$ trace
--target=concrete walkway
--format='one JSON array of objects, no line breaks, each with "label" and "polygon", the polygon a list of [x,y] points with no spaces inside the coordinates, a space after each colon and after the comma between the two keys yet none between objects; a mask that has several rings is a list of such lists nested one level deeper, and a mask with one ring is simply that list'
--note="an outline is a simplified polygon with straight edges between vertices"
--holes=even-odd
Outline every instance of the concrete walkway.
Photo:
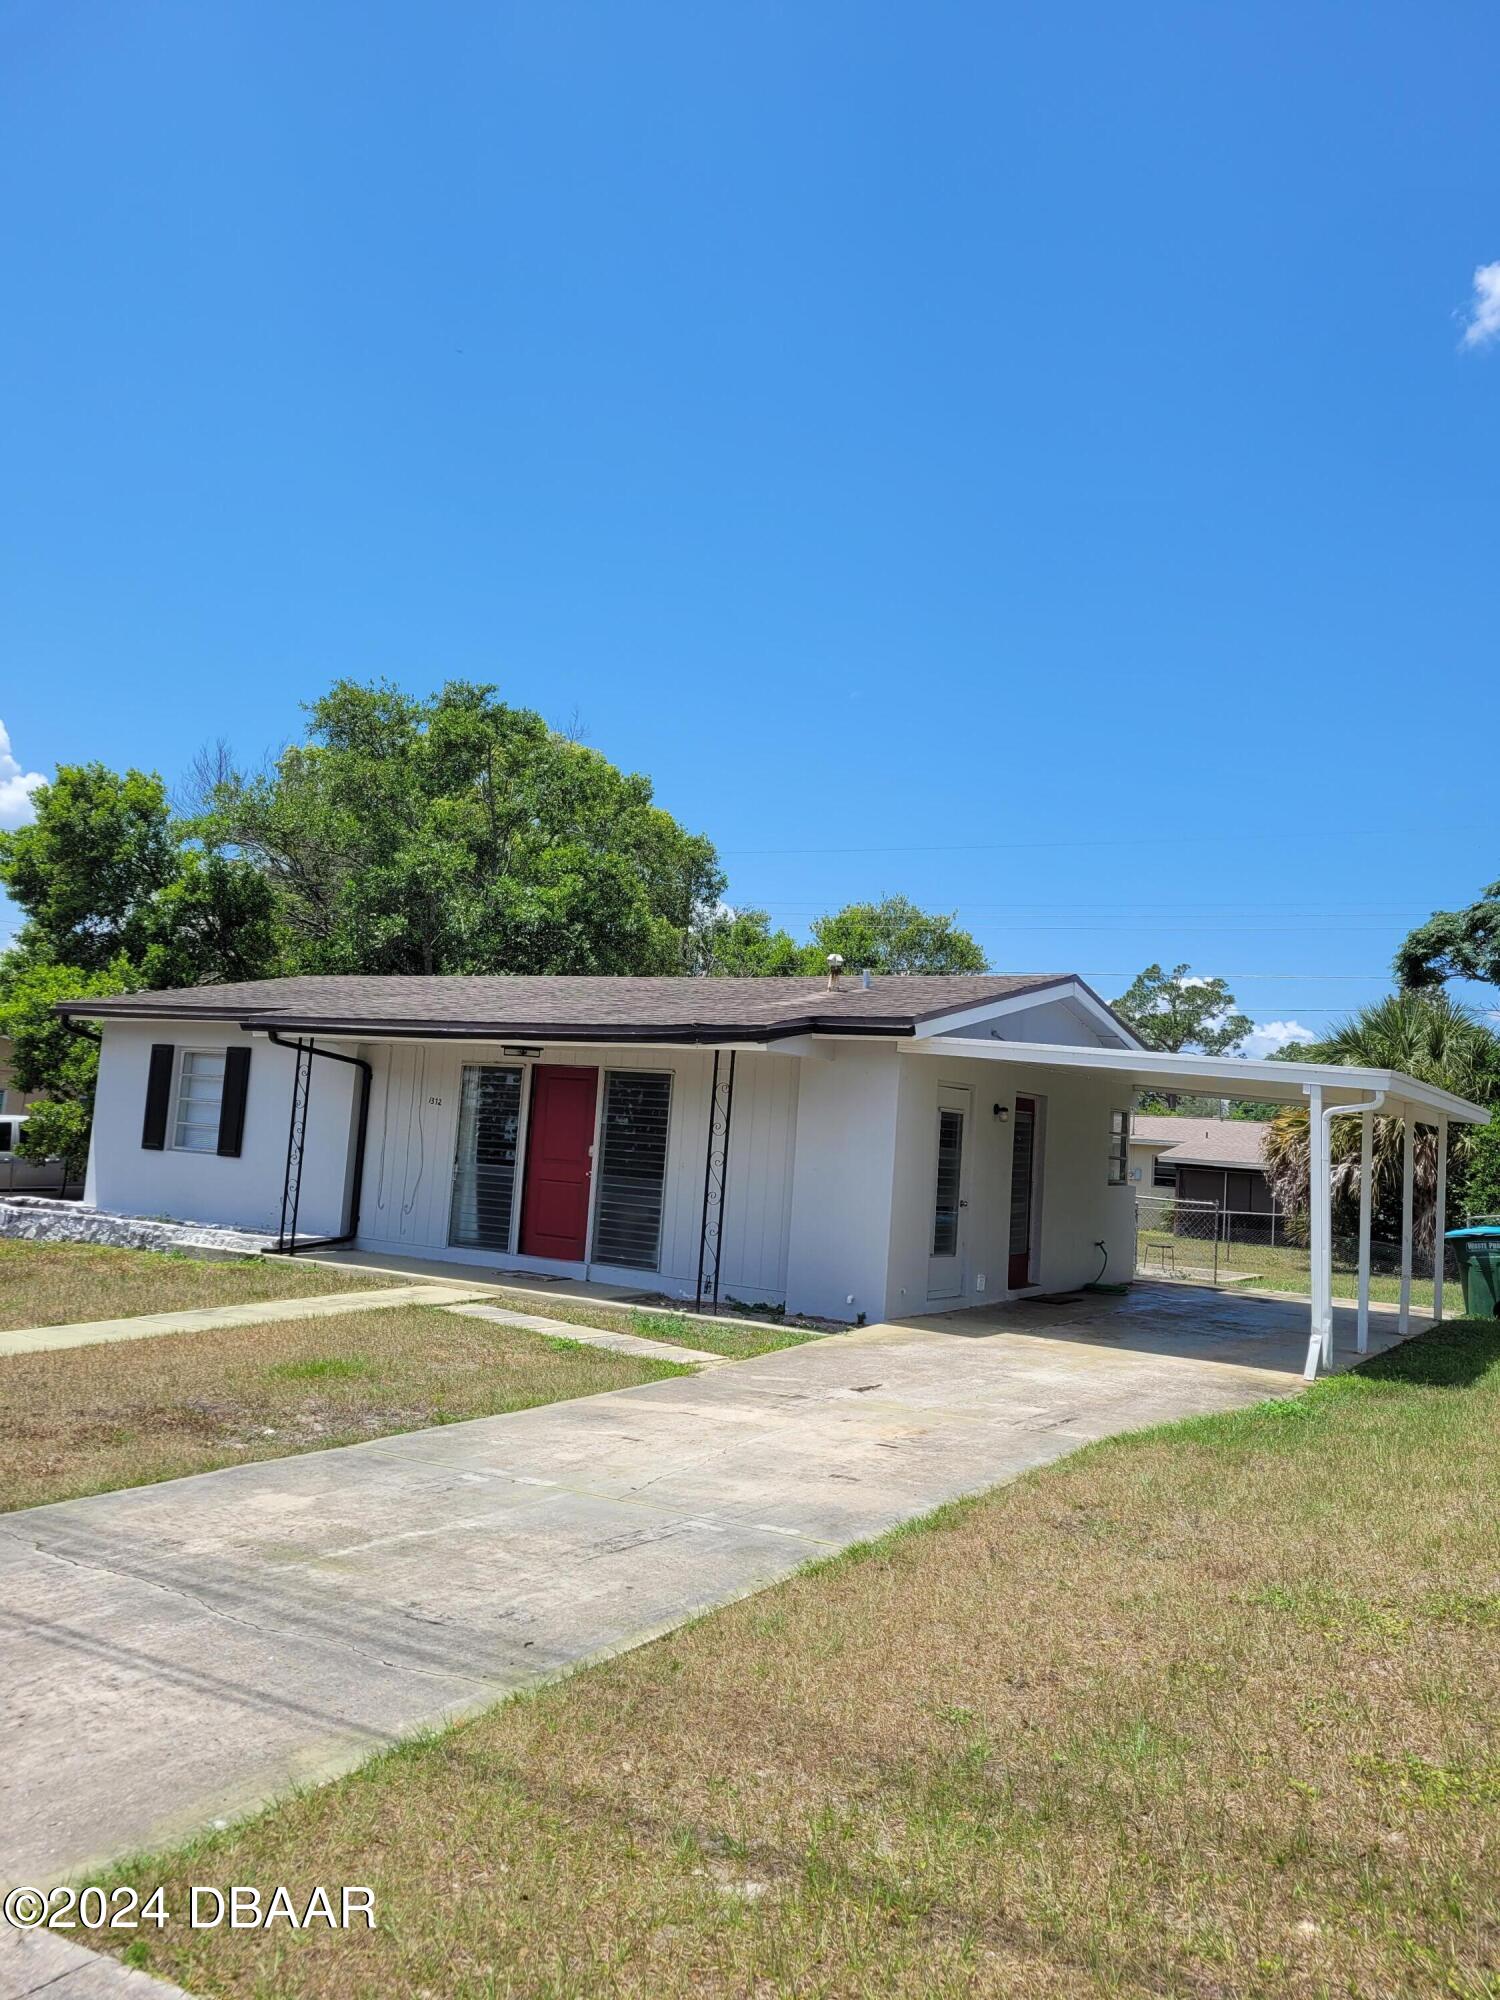
[{"label": "concrete walkway", "polygon": [[0,1922],[0,2000],[32,2000],[32,1996],[46,1996],[46,2000],[193,2000],[181,1987],[127,1968],[111,1956],[82,1947],[65,1934],[43,1931],[19,1931]]},{"label": "concrete walkway", "polygon": [[[1306,1307],[1142,1284],[1124,1297],[879,1326],[697,1374],[547,1407],[0,1516],[0,1880],[39,1883],[252,1807],[290,1786],[333,1775],[397,1736],[463,1713],[570,1666],[630,1646],[830,1552],[1118,1431],[1295,1392],[1306,1343]],[[1349,1315],[1338,1317],[1339,1363],[1352,1359]],[[1394,1344],[1393,1321],[1372,1330],[1376,1347]]]},{"label": "concrete walkway", "polygon": [[573,1322],[520,1312],[489,1304],[456,1304],[447,1309],[458,1315],[484,1319],[546,1335],[637,1357],[709,1366],[723,1365],[727,1357],[712,1352],[631,1334],[583,1326]]},{"label": "concrete walkway", "polygon": [[0,1356],[92,1345],[107,1342],[336,1315],[373,1309],[416,1305],[445,1306],[476,1298],[476,1287],[419,1283],[396,1287],[188,1309],[26,1329],[0,1333]]}]

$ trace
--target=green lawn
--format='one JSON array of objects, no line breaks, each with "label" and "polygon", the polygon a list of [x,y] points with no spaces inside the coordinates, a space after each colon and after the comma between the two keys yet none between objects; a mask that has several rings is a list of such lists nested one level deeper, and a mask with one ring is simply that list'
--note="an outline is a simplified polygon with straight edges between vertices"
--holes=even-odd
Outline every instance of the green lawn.
[{"label": "green lawn", "polygon": [[215,1259],[93,1245],[0,1238],[0,1331],[191,1308],[280,1299],[375,1287],[393,1282],[365,1272],[344,1272],[282,1258]]},{"label": "green lawn", "polygon": [[415,1305],[160,1336],[0,1357],[0,1508],[15,1508],[333,1446],[691,1373],[671,1361],[617,1354],[557,1337]]},{"label": "green lawn", "polygon": [[173,1930],[138,1938],[126,1955],[203,1996],[594,2000],[594,1995],[1037,2000],[1379,2000],[1418,1995],[1494,2000],[1500,1935],[1500,1325],[1456,1322],[1291,1399],[1108,1442],[703,1619],[676,1635],[415,1744],[209,1839],[123,1871],[137,1885],[204,1883],[373,1885],[379,1928],[357,1936]]},{"label": "green lawn", "polygon": [[[1309,1296],[1309,1253],[1306,1247],[1279,1244],[1272,1246],[1232,1241],[1217,1246],[1217,1268],[1220,1282],[1238,1280],[1251,1288]],[[1183,1271],[1206,1272],[1215,1268],[1215,1244],[1155,1229],[1138,1232],[1137,1263],[1142,1276],[1162,1276],[1161,1251],[1168,1251],[1165,1275]],[[1352,1301],[1357,1295],[1357,1268],[1341,1256],[1334,1260],[1334,1297]],[[1370,1295],[1373,1302],[1397,1303],[1400,1291],[1399,1276],[1372,1272]],[[1425,1311],[1432,1306],[1433,1290],[1430,1261],[1425,1275],[1413,1274],[1411,1295],[1412,1305]],[[1456,1281],[1449,1277],[1445,1299],[1450,1311],[1461,1308],[1461,1293]]]},{"label": "green lawn", "polygon": [[693,1314],[632,1310],[575,1299],[497,1293],[492,1301],[520,1311],[586,1327],[638,1335],[736,1359],[749,1358],[799,1345],[817,1336],[796,1328],[706,1321]]}]

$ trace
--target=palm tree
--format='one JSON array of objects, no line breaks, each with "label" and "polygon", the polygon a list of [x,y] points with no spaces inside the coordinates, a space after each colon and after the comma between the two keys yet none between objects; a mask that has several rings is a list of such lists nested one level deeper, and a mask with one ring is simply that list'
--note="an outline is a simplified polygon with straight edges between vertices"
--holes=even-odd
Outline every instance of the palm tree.
[{"label": "palm tree", "polygon": [[[1298,1059],[1396,1070],[1480,1104],[1500,1102],[1500,1040],[1473,1012],[1437,989],[1397,993],[1340,1021],[1322,1042],[1296,1049]],[[1287,1107],[1275,1117],[1263,1143],[1267,1174],[1277,1206],[1297,1213],[1308,1205],[1309,1137],[1307,1109]],[[1380,1235],[1399,1235],[1403,1139],[1401,1120],[1376,1116],[1374,1133],[1372,1205]],[[1359,1122],[1349,1117],[1332,1123],[1332,1191],[1337,1225],[1350,1226],[1359,1191]],[[1436,1131],[1421,1127],[1415,1145],[1416,1237],[1425,1250],[1432,1247],[1436,1188]],[[1450,1129],[1449,1161],[1457,1193],[1471,1140],[1470,1128]]]}]

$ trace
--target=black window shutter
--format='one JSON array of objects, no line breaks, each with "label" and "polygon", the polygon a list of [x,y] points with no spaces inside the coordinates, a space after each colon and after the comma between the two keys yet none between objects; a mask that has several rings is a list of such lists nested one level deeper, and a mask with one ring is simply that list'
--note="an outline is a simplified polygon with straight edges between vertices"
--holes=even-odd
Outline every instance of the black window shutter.
[{"label": "black window shutter", "polygon": [[251,1053],[250,1048],[231,1048],[226,1051],[217,1150],[220,1156],[238,1157],[241,1152]]},{"label": "black window shutter", "polygon": [[155,1044],[151,1049],[147,1085],[142,1140],[143,1149],[164,1150],[174,1068],[175,1046],[170,1044]]}]

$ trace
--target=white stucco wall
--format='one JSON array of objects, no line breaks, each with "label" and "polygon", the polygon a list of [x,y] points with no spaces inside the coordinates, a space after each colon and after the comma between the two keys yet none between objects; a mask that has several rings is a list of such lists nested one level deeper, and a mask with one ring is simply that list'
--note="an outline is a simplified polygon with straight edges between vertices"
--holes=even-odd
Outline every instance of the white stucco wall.
[{"label": "white stucco wall", "polygon": [[829,1052],[804,1059],[799,1086],[786,1302],[791,1310],[847,1321],[864,1314],[871,1323],[884,1316],[896,1139],[899,1074],[894,1048],[846,1042],[826,1045]]},{"label": "white stucco wall", "polygon": [[[1110,1110],[1128,1107],[1129,1089],[1109,1079],[1066,1071],[1025,1068],[982,1060],[900,1055],[900,1087],[886,1310],[891,1317],[1001,1301],[1007,1296],[1010,1183],[1016,1097],[1029,1096],[1038,1100],[1041,1153],[1036,1286],[1045,1291],[1068,1289],[1100,1276],[1099,1238],[1109,1244],[1108,1280],[1123,1281],[1131,1275],[1134,1258],[1134,1205],[1132,1188],[1108,1185]],[[935,1183],[939,1094],[945,1086],[971,1093],[966,1136],[961,1287],[958,1297],[929,1298],[929,1268]],[[994,1116],[996,1103],[1010,1114],[1003,1120]]]},{"label": "white stucco wall", "polygon": [[[112,1022],[104,1025],[85,1200],[121,1212],[274,1231],[279,1221],[285,1166],[294,1057],[266,1040],[225,1026],[163,1022]],[[165,1149],[158,1151],[140,1145],[151,1049],[155,1043],[214,1050],[246,1045],[252,1050],[242,1149],[238,1158],[173,1149],[170,1111]],[[340,1228],[358,1072],[342,1064],[317,1063],[309,1107],[306,1160],[298,1225],[299,1235],[335,1234]]]}]

